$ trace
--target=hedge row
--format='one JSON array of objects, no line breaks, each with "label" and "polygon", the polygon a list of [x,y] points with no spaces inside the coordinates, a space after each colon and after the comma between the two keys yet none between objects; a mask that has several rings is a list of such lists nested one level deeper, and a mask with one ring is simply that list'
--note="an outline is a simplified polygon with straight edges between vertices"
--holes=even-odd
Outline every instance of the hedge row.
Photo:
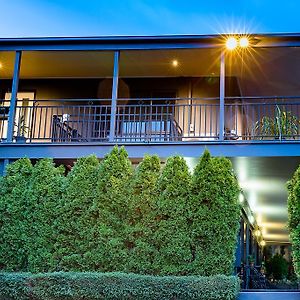
[{"label": "hedge row", "polygon": [[101,162],[93,155],[78,159],[71,171],[65,176],[63,167],[56,167],[51,159],[42,159],[34,165],[25,157],[8,166],[6,176],[0,179],[0,268],[6,271],[39,272],[72,271],[122,272],[155,275],[196,275],[207,276],[219,274],[232,275],[240,210],[238,200],[239,187],[229,160],[222,158],[212,158],[207,151],[202,155],[192,175],[184,158],[177,156],[168,158],[162,169],[160,159],[156,156],[146,156],[137,167],[133,168],[124,148],[115,147]]},{"label": "hedge row", "polygon": [[143,300],[162,300],[166,299],[173,300],[227,300],[236,299],[239,291],[239,280],[235,277],[220,275],[209,277],[185,276],[178,277],[172,276],[161,277],[119,273],[54,273],[38,274],[34,275],[26,273],[0,273],[0,298],[10,300],[28,300],[32,299],[39,300],[80,300],[78,299],[91,300],[101,299],[110,300],[136,299]]},{"label": "hedge row", "polygon": [[289,223],[290,235],[292,246],[293,260],[296,274],[300,277],[300,166],[293,175],[292,179],[288,183],[287,188],[288,186],[288,203]]}]

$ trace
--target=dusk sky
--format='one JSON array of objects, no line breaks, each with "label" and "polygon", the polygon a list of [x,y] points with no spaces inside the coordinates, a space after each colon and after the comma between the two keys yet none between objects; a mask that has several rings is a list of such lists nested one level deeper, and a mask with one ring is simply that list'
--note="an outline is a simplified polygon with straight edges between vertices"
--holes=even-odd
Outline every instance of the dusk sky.
[{"label": "dusk sky", "polygon": [[216,0],[212,1],[190,0],[103,0],[0,0],[0,37],[63,36],[131,35],[187,34],[204,34],[237,32],[254,33],[285,32],[300,32],[299,14],[300,10],[299,0]]}]

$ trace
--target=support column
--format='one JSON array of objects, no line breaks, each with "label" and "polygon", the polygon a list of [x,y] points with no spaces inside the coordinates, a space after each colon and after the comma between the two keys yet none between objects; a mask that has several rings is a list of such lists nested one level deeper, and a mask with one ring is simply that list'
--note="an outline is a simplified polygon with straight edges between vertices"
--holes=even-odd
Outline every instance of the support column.
[{"label": "support column", "polygon": [[9,164],[10,163],[9,159],[5,159],[3,163],[3,173],[2,171],[3,176],[6,175],[6,168]]},{"label": "support column", "polygon": [[119,51],[115,51],[114,56],[114,64],[113,77],[112,92],[111,111],[110,130],[109,141],[113,143],[115,136],[116,116],[117,108],[118,90],[119,70],[119,61],[120,53]]},{"label": "support column", "polygon": [[223,51],[221,52],[220,61],[220,101],[219,128],[219,140],[223,141],[224,139],[224,127],[225,123],[224,121],[225,115],[224,110],[225,112],[225,51]]},{"label": "support column", "polygon": [[8,121],[7,138],[7,142],[12,142],[14,130],[14,123],[16,110],[17,98],[18,89],[19,81],[19,77],[21,61],[22,52],[20,51],[16,51],[15,61],[13,78],[11,95],[9,112]]},{"label": "support column", "polygon": [[249,265],[249,261],[250,249],[250,227],[248,223],[247,222],[246,229],[246,265]]}]

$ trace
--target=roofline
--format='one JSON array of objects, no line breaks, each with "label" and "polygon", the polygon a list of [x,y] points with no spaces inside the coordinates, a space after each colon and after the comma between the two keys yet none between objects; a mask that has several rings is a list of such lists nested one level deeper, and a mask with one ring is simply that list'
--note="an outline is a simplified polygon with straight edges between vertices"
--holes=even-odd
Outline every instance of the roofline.
[{"label": "roofline", "polygon": [[[144,40],[159,40],[163,39],[167,40],[172,39],[193,39],[218,38],[230,35],[244,35],[242,34],[225,33],[221,34],[173,34],[151,35],[114,35],[92,36],[53,36],[45,37],[47,36],[31,37],[20,37],[4,38],[0,38],[0,42],[5,41],[35,41],[61,41],[65,40],[70,41],[96,41],[117,40],[115,41],[124,40],[133,40],[137,41]],[[257,37],[280,37],[284,38],[291,37],[300,37],[300,33],[294,32],[296,33],[291,32],[289,33],[260,33],[244,34],[247,35]]]},{"label": "roofline", "polygon": [[[74,37],[33,37],[11,38],[0,38],[0,51],[29,50],[114,50],[147,49],[203,48],[221,48],[224,44],[224,37],[230,34],[212,34],[206,35],[184,34],[182,35],[138,35],[98,36]],[[252,39],[256,41],[254,44],[255,47],[283,47],[300,46],[300,33],[265,33],[263,34],[246,34]]]}]

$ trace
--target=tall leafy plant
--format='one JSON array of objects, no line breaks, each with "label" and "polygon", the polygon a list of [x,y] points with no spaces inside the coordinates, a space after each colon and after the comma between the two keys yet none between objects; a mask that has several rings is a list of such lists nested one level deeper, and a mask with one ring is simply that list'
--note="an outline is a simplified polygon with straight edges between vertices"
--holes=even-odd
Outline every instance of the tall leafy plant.
[{"label": "tall leafy plant", "polygon": [[158,196],[157,183],[160,173],[160,160],[158,156],[152,156],[146,155],[136,168],[134,172],[130,186],[128,229],[128,236],[127,247],[129,255],[127,262],[127,270],[131,272],[145,274],[153,273],[153,263],[158,254],[154,244],[155,238],[154,234],[157,228],[157,220],[155,219],[157,208],[157,200]]},{"label": "tall leafy plant", "polygon": [[99,161],[95,155],[91,155],[87,157],[79,158],[72,169],[67,176],[63,194],[61,200],[57,199],[62,203],[58,209],[57,222],[57,240],[55,246],[55,256],[53,270],[81,271],[89,269],[93,270],[95,268],[89,258],[91,249],[90,244],[93,239],[93,228],[97,222],[97,216],[93,212],[93,206],[95,201],[97,201],[97,196],[95,188],[99,179]]},{"label": "tall leafy plant", "polygon": [[298,167],[293,176],[291,180],[287,183],[288,195],[288,206],[289,222],[290,236],[292,244],[293,260],[294,265],[296,274],[300,277],[300,167]]},{"label": "tall leafy plant", "polygon": [[236,244],[236,238],[238,230],[240,210],[238,200],[239,186],[236,178],[232,171],[232,166],[230,161],[225,158],[211,157],[208,151],[205,151],[194,171],[192,182],[192,194],[193,200],[191,212],[191,218],[193,222],[191,227],[193,256],[191,267],[191,273],[195,274],[208,276],[218,274],[232,274]]},{"label": "tall leafy plant", "polygon": [[93,214],[98,217],[92,229],[94,238],[91,242],[92,249],[88,258],[95,266],[97,270],[106,271],[123,271],[126,266],[126,262],[128,258],[128,253],[126,244],[128,233],[127,225],[129,216],[128,212],[129,198],[129,186],[132,174],[132,166],[127,153],[124,147],[118,148],[116,145],[111,152],[102,160],[99,168],[98,181],[94,188],[97,196],[93,204]]},{"label": "tall leafy plant", "polygon": [[65,178],[64,175],[64,166],[56,167],[52,159],[42,159],[35,164],[33,169],[27,186],[29,189],[27,196],[27,202],[26,215],[28,218],[29,229],[28,236],[29,245],[28,262],[28,270],[32,272],[45,272],[49,271],[54,263],[54,244],[56,243],[57,235],[57,228],[61,225],[56,223],[59,216],[61,205],[61,199],[63,191]]},{"label": "tall leafy plant", "polygon": [[190,228],[191,222],[191,209],[190,196],[191,176],[188,167],[183,157],[175,156],[168,159],[159,179],[157,187],[159,194],[157,208],[157,228],[154,241],[159,254],[155,257],[154,268],[158,274],[164,275],[168,274],[181,275],[189,274],[189,265],[192,259],[191,246],[191,232]]},{"label": "tall leafy plant", "polygon": [[26,158],[22,158],[7,166],[6,175],[0,180],[0,268],[12,271],[28,271],[28,257],[30,249],[30,241],[29,237],[30,229],[30,222],[28,206],[29,184],[33,168],[30,160]]},{"label": "tall leafy plant", "polygon": [[254,130],[254,135],[261,138],[267,137],[268,138],[272,137],[281,139],[282,138],[293,138],[298,135],[299,125],[299,121],[298,117],[294,115],[291,111],[286,111],[285,109],[281,109],[277,104],[274,117],[268,116],[263,116],[260,120],[255,123]]}]

